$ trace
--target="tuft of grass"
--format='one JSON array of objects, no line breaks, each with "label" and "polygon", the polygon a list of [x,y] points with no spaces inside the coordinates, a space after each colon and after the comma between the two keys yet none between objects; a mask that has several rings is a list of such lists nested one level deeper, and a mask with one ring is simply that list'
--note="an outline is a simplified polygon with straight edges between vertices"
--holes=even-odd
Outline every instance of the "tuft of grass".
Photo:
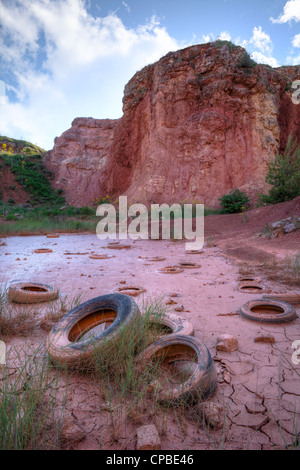
[{"label": "tuft of grass", "polygon": [[54,450],[60,448],[60,440],[61,428],[64,411],[63,407],[57,407],[57,375],[49,366],[46,360],[41,346],[34,350],[26,344],[19,348],[15,347],[9,350],[6,360],[8,366],[0,368],[0,450]]},{"label": "tuft of grass", "polygon": [[83,294],[76,294],[72,297],[60,294],[58,299],[46,303],[28,304],[19,304],[9,301],[8,296],[8,288],[5,286],[0,289],[0,339],[2,340],[10,337],[17,336],[25,338],[29,337],[33,332],[41,327],[44,330],[49,331],[59,319],[63,317],[65,313],[83,302]]},{"label": "tuft of grass", "polygon": [[300,252],[293,256],[286,256],[285,258],[281,259],[274,257],[271,259],[266,259],[265,261],[257,263],[250,263],[252,264],[244,263],[239,266],[239,273],[244,275],[251,274],[256,271],[262,274],[270,280],[272,280],[293,286],[300,286]]},{"label": "tuft of grass", "polygon": [[81,303],[84,302],[84,297],[82,293],[76,294],[71,298],[66,295],[59,294],[58,299],[55,301],[47,304],[47,309],[42,319],[38,325],[45,331],[50,331],[56,322],[57,322],[69,311],[76,307]]},{"label": "tuft of grass", "polygon": [[270,261],[265,261],[263,265],[259,268],[270,280],[274,280],[283,282],[287,284],[293,285],[300,286],[300,251],[297,255],[293,256],[287,256],[283,259],[279,259],[275,258]]},{"label": "tuft of grass", "polygon": [[0,289],[0,339],[2,340],[8,337],[17,335],[22,337],[26,337],[30,335],[35,327],[37,322],[37,316],[38,312],[37,308],[30,305],[15,305],[8,300],[8,289],[6,286]]}]

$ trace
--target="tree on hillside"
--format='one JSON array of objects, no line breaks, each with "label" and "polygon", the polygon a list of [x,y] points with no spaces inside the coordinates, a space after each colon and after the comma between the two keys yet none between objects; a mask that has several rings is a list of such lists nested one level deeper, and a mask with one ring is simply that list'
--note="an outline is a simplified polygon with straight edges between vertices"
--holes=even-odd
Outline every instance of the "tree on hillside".
[{"label": "tree on hillside", "polygon": [[262,203],[273,204],[288,201],[300,195],[300,148],[296,139],[293,139],[291,135],[288,140],[283,154],[277,154],[274,160],[269,163],[266,178],[266,182],[272,185],[268,195],[260,195],[260,200]]}]

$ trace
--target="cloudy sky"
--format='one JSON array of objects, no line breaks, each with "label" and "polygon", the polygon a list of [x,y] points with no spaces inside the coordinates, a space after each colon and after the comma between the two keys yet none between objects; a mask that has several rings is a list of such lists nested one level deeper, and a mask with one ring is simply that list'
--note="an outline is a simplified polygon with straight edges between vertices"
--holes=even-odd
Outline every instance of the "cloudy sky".
[{"label": "cloudy sky", "polygon": [[71,126],[74,117],[119,118],[122,114],[122,99],[124,86],[137,70],[150,63],[154,62],[167,53],[194,44],[209,42],[219,38],[229,40],[246,48],[255,61],[275,66],[300,64],[300,0],[90,0],[0,0],[0,17],[1,25],[0,48],[0,134],[30,141],[48,150],[52,148],[54,139]]}]

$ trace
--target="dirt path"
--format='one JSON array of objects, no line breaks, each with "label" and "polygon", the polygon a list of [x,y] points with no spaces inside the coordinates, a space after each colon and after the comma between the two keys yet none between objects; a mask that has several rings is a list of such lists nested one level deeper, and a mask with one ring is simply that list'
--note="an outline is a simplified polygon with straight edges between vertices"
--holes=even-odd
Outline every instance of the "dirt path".
[{"label": "dirt path", "polygon": [[[291,365],[292,345],[293,341],[300,338],[299,308],[297,319],[290,323],[282,324],[264,324],[246,319],[237,313],[242,305],[249,300],[259,298],[258,294],[243,293],[237,290],[239,273],[237,265],[225,255],[221,239],[216,247],[205,247],[202,254],[186,254],[184,242],[161,241],[124,241],[132,248],[120,250],[109,249],[106,241],[100,241],[95,235],[62,235],[58,238],[49,239],[44,236],[16,237],[5,238],[6,246],[0,246],[1,280],[2,286],[18,280],[44,282],[58,287],[61,295],[81,294],[84,300],[112,292],[120,286],[131,285],[144,287],[147,291],[134,299],[140,304],[147,298],[165,297],[164,302],[173,301],[172,309],[181,308],[177,314],[191,320],[195,329],[195,336],[204,342],[213,356],[218,373],[218,387],[213,402],[220,404],[226,417],[224,429],[212,431],[210,435],[196,423],[186,417],[180,426],[171,412],[162,424],[156,416],[148,416],[143,424],[156,424],[161,435],[162,449],[210,449],[221,446],[226,449],[264,449],[281,448],[295,444],[295,436],[300,432],[300,393],[299,366]],[[98,449],[100,441],[103,449],[134,449],[136,444],[136,426],[119,418],[118,436],[112,439],[110,413],[106,413],[94,385],[85,379],[72,381],[67,409],[84,432],[84,438],[72,447],[78,449]],[[216,344],[218,336],[225,333],[235,336],[238,341],[238,350],[230,353],[217,351]],[[200,264],[198,269],[184,269],[180,274],[163,274],[158,271],[160,267],[174,265],[181,261],[187,261]],[[258,343],[254,341],[261,334],[273,336],[275,343]],[[92,253],[105,254],[114,257],[100,260],[89,258]],[[280,285],[263,281],[266,289],[283,289]],[[37,248],[50,248],[53,253],[41,254],[33,253]],[[166,260],[158,262],[149,261],[146,257],[161,256]],[[14,345],[17,339],[12,339],[7,345]],[[41,332],[39,338],[46,338],[46,333]],[[228,238],[225,245],[229,247]]]}]

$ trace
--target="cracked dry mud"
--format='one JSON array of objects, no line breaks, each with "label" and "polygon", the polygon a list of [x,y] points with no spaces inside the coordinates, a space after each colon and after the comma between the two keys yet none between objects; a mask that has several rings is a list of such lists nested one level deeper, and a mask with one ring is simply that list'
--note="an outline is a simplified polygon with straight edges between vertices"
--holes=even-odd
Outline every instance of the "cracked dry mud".
[{"label": "cracked dry mud", "polygon": [[[43,236],[13,237],[5,238],[6,246],[1,246],[2,285],[21,280],[41,282],[58,287],[62,295],[83,294],[83,300],[113,292],[120,286],[135,285],[145,288],[146,292],[134,299],[140,305],[144,298],[166,297],[164,301],[172,311],[180,307],[179,315],[193,322],[196,337],[203,341],[211,352],[218,374],[218,387],[212,401],[222,406],[224,415],[222,428],[217,430],[207,429],[199,422],[190,419],[186,416],[178,416],[179,411],[170,410],[162,416],[148,409],[129,417],[122,406],[115,405],[112,409],[99,394],[98,385],[85,377],[64,376],[67,392],[66,410],[80,437],[68,440],[67,448],[78,449],[131,449],[136,449],[136,428],[143,424],[155,424],[161,437],[161,448],[165,450],[195,449],[281,449],[295,445],[295,440],[300,430],[300,365],[292,365],[292,342],[300,338],[299,306],[296,306],[298,316],[292,323],[278,324],[260,323],[243,318],[237,311],[248,300],[259,298],[259,294],[243,293],[238,290],[239,273],[237,263],[226,255],[221,241],[213,248],[204,247],[203,252],[198,254],[185,254],[185,242],[130,240],[131,249],[116,251],[116,256],[105,259],[92,259],[88,256],[93,252],[101,255],[108,253],[108,243],[91,234],[61,234],[59,238],[51,240]],[[235,336],[238,341],[238,350],[230,353],[216,350],[217,337],[227,333]],[[165,266],[175,265],[183,261],[200,264],[198,269],[184,269],[180,273],[171,275],[159,273],[159,269]],[[46,338],[46,331],[38,330],[26,341],[34,345]],[[265,285],[274,290],[291,288],[262,279]],[[8,349],[20,344],[26,340],[13,337],[6,342]],[[268,341],[256,342],[255,338],[262,336],[274,338],[275,342]],[[51,253],[33,253],[36,248],[51,248]],[[166,258],[160,262],[150,260],[155,256]],[[65,388],[60,384],[62,394]]]}]

